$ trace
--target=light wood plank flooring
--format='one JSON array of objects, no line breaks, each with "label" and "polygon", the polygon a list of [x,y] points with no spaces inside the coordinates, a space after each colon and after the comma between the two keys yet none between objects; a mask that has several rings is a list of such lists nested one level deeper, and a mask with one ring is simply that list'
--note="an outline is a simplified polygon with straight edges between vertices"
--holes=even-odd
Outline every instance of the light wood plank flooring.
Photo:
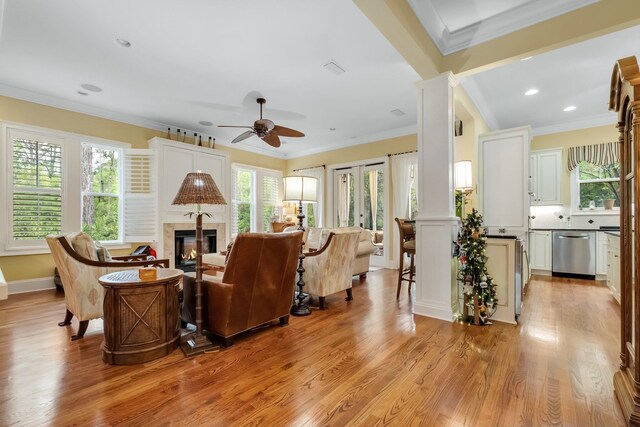
[{"label": "light wood plank flooring", "polygon": [[347,303],[341,293],[328,298],[329,309],[304,318],[292,318],[289,326],[265,328],[239,337],[233,347],[187,360],[179,350],[162,359],[138,366],[108,366],[101,361],[101,321],[92,321],[83,341],[68,341],[76,327],[57,327],[65,312],[62,294],[51,291],[11,296],[9,300],[0,302],[0,425],[79,425],[256,425],[279,426],[353,425],[504,426],[613,426],[624,425],[612,388],[612,377],[619,360],[619,309],[605,286],[592,282],[536,277],[529,286],[520,326],[497,323],[488,327],[476,327],[413,316],[405,287],[398,303],[395,298],[395,270],[382,270],[371,273],[363,283],[354,280],[354,301]]}]

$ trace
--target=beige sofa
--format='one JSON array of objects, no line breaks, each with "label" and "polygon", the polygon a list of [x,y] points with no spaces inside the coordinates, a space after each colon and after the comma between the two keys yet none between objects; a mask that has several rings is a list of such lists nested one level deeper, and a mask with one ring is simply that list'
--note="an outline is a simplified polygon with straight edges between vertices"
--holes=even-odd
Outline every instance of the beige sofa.
[{"label": "beige sofa", "polygon": [[307,237],[305,241],[305,251],[319,250],[327,240],[332,231],[344,232],[349,231],[360,231],[355,259],[353,263],[352,275],[358,275],[363,279],[369,270],[370,255],[376,250],[373,240],[373,236],[370,231],[359,227],[345,227],[333,229],[329,228],[309,228]]}]

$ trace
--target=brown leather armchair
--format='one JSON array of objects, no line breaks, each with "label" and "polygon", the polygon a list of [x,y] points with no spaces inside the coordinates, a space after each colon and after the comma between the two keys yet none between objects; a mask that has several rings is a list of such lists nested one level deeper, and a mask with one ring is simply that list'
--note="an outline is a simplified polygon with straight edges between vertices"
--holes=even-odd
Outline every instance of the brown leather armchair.
[{"label": "brown leather armchair", "polygon": [[[206,332],[222,338],[226,346],[233,344],[233,336],[253,328],[279,319],[281,325],[287,325],[293,296],[299,256],[302,240],[302,231],[291,233],[241,233],[236,237],[222,277],[203,276],[202,290],[203,294],[203,326]],[[195,323],[195,280],[193,274],[186,274],[183,280],[183,320],[189,323]]]},{"label": "brown leather armchair", "polygon": [[67,311],[63,322],[58,323],[59,326],[70,325],[74,314],[80,322],[77,334],[72,336],[71,340],[82,338],[90,320],[103,317],[103,307],[104,291],[98,280],[102,275],[116,271],[140,268],[146,266],[169,267],[169,259],[155,260],[142,260],[140,256],[113,257],[111,261],[98,261],[93,241],[86,233],[70,233],[65,235],[48,235],[46,239],[60,275],[65,294],[65,299]]}]

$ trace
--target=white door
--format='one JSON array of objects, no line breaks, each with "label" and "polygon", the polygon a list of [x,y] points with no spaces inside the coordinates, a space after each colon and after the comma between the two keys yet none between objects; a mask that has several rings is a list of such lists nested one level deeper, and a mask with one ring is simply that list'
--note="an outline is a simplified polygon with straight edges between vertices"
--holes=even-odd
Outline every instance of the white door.
[{"label": "white door", "polygon": [[384,163],[375,164],[336,169],[334,173],[334,224],[339,227],[358,226],[371,231],[374,237],[374,243],[377,249],[371,257],[371,265],[385,267],[384,238],[390,238],[391,233],[385,233],[384,226],[385,222],[384,203],[385,194],[384,187]]}]

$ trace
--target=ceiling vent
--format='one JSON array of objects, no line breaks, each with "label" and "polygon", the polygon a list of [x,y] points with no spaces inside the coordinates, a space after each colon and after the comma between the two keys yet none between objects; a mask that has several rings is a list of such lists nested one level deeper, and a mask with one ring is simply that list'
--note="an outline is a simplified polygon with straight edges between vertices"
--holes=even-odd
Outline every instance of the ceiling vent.
[{"label": "ceiling vent", "polygon": [[394,109],[390,111],[390,113],[396,116],[404,116],[405,114],[405,112],[399,109]]},{"label": "ceiling vent", "polygon": [[347,71],[346,70],[335,62],[335,61],[331,60],[323,65],[324,68],[329,71],[337,75],[343,74]]}]

